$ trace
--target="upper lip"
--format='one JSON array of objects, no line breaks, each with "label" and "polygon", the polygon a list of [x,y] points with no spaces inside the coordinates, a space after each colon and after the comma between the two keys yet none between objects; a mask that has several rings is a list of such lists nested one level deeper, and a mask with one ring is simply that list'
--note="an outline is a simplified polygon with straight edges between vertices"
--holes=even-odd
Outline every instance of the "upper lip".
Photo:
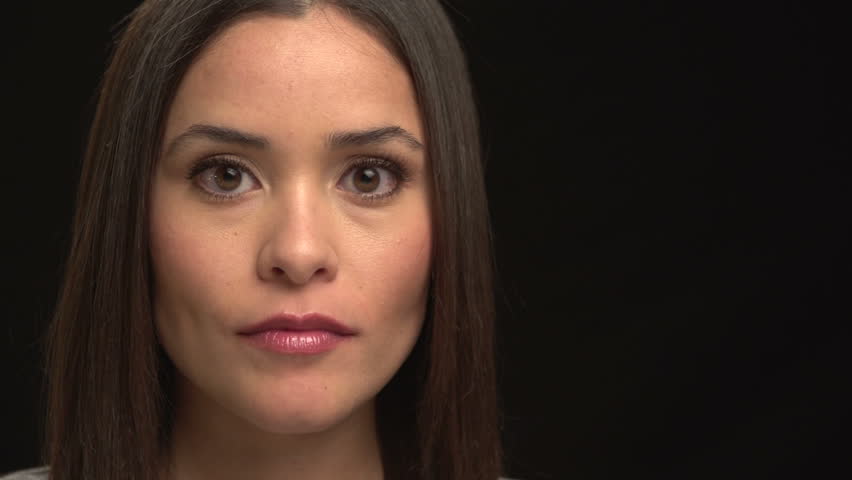
[{"label": "upper lip", "polygon": [[334,319],[333,317],[318,313],[303,314],[305,315],[287,314],[276,314],[258,323],[239,331],[238,334],[248,335],[271,330],[292,330],[296,331],[315,330],[324,330],[343,335],[353,335],[357,332]]}]

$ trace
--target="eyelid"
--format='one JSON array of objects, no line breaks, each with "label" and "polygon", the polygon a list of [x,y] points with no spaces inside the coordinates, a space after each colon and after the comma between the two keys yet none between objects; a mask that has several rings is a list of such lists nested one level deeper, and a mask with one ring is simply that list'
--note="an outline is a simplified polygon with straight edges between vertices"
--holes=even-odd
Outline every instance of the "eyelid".
[{"label": "eyelid", "polygon": [[[358,168],[373,167],[383,169],[390,173],[394,178],[395,185],[390,192],[380,194],[360,193],[346,189],[342,189],[360,200],[369,202],[383,200],[394,196],[412,180],[412,170],[407,161],[389,152],[383,152],[376,154],[364,154],[352,156],[346,159],[343,173],[337,182],[338,186],[350,176]],[[235,200],[245,195],[250,191],[234,194],[215,192],[199,184],[197,178],[203,173],[213,168],[225,166],[234,168],[249,176],[251,181],[255,182],[258,186],[263,185],[249,163],[238,157],[228,154],[214,154],[200,159],[191,165],[185,179],[192,181],[195,187],[207,196],[220,201]]]},{"label": "eyelid", "polygon": [[250,181],[254,182],[258,186],[262,185],[257,176],[252,170],[248,163],[237,157],[222,154],[205,157],[192,164],[186,176],[187,180],[192,181],[194,186],[207,196],[212,199],[219,201],[235,200],[247,194],[248,192],[233,194],[223,193],[212,191],[198,183],[197,178],[203,173],[213,168],[224,166],[234,168],[249,176]]},{"label": "eyelid", "polygon": [[195,177],[207,169],[224,165],[237,168],[248,173],[257,181],[257,177],[249,164],[238,157],[225,154],[218,154],[205,157],[193,163],[190,167],[186,177],[189,180]]},{"label": "eyelid", "polygon": [[337,183],[339,185],[350,177],[356,169],[361,168],[370,167],[379,168],[388,171],[394,178],[395,185],[390,192],[378,194],[364,193],[359,193],[346,189],[345,191],[359,199],[359,200],[371,202],[384,200],[394,196],[411,181],[411,172],[406,162],[391,154],[384,153],[377,155],[358,155],[350,158],[342,176]]}]

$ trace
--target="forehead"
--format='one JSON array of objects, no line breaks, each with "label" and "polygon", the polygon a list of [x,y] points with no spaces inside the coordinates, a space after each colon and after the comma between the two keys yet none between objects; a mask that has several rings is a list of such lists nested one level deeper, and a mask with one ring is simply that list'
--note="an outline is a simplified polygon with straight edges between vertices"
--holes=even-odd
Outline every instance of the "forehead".
[{"label": "forehead", "polygon": [[407,71],[375,35],[333,7],[312,8],[301,18],[261,15],[245,18],[227,28],[211,42],[191,65],[180,85],[167,122],[167,137],[176,135],[196,122],[213,123],[244,128],[268,135],[289,136],[309,134],[308,130],[330,130],[382,125],[399,125],[417,135],[422,135],[415,94]]}]

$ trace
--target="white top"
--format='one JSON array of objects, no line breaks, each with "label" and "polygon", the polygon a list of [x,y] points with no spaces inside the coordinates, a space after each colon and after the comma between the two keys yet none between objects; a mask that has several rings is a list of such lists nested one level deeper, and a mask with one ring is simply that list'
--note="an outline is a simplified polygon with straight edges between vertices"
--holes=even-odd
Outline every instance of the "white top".
[{"label": "white top", "polygon": [[43,466],[9,473],[1,477],[0,480],[48,480],[49,467]]}]

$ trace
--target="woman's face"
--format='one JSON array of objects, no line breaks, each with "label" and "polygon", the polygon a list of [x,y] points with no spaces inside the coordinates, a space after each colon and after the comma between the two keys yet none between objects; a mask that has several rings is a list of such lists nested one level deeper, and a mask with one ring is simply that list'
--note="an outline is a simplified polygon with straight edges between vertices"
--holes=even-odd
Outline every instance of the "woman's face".
[{"label": "woman's face", "polygon": [[[406,71],[377,39],[334,9],[314,9],[303,18],[261,16],[244,19],[227,29],[199,55],[183,79],[167,117],[163,150],[153,178],[151,212],[151,253],[155,283],[155,319],[160,341],[180,373],[182,404],[217,409],[272,433],[304,433],[324,430],[372,406],[372,400],[407,358],[420,332],[426,306],[431,253],[430,188],[424,136],[412,85]],[[279,352],[256,346],[242,331],[279,314],[301,316],[318,313],[329,316],[356,332],[323,353]]]}]

